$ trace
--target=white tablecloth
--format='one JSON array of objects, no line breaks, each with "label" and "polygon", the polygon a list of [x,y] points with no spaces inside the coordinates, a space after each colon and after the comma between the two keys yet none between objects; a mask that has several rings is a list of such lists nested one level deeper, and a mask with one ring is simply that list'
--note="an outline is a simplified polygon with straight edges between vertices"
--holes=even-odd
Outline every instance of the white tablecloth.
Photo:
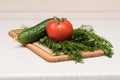
[{"label": "white tablecloth", "polygon": [[[53,63],[47,62],[38,56],[28,49],[24,47],[22,47],[20,43],[16,42],[13,41],[11,37],[8,36],[8,31],[12,29],[15,29],[20,28],[21,24],[22,25],[32,26],[38,23],[41,19],[35,18],[37,19],[21,18],[19,17],[21,16],[16,16],[16,18],[14,14],[13,18],[9,16],[8,15],[8,19],[5,15],[5,17],[1,16],[4,14],[1,14],[0,17],[2,17],[2,19],[0,19],[0,63],[0,80],[18,80],[16,79],[21,80],[120,80],[120,36],[119,38],[120,32],[120,18],[114,18],[114,15],[111,19],[111,16],[106,18],[97,18],[96,20],[95,16],[92,20],[92,17],[87,19],[87,17],[85,18],[78,19],[76,18],[70,19],[74,26],[74,27],[78,27],[80,25],[85,24],[94,26],[96,33],[104,37],[110,41],[113,45],[114,46],[113,51],[114,49],[114,54],[112,58],[104,57],[106,56],[98,57],[94,58],[84,59],[84,63],[75,63],[72,59],[71,61],[59,62]],[[87,14],[83,15],[84,16]]]}]

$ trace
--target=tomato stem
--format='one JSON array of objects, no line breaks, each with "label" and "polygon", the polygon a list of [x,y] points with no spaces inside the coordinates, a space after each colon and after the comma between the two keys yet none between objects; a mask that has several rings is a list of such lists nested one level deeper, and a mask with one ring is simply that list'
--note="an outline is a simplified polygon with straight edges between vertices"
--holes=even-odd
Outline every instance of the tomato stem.
[{"label": "tomato stem", "polygon": [[62,18],[61,17],[60,22],[64,22],[62,21],[66,20],[66,18]]},{"label": "tomato stem", "polygon": [[56,22],[59,23],[60,21],[61,20],[57,17],[55,16],[53,17]]},{"label": "tomato stem", "polygon": [[67,19],[65,18],[59,18],[55,16],[53,17],[54,19],[57,23],[58,25],[60,22],[64,22],[63,21]]}]

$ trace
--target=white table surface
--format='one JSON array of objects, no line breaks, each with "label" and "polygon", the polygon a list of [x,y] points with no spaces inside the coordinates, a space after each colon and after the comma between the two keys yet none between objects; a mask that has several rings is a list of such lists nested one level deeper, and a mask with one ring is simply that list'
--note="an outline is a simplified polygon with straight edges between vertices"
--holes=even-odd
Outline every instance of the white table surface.
[{"label": "white table surface", "polygon": [[21,47],[21,44],[17,42],[14,42],[10,36],[8,35],[8,31],[12,29],[16,29],[21,27],[20,26],[24,24],[28,26],[31,26],[36,24],[41,20],[39,19],[15,19],[17,18],[12,19],[12,17],[7,19],[7,16],[6,18],[0,19],[0,28],[1,26],[0,33],[0,80],[9,80],[7,79],[14,80],[18,79],[21,80],[66,80],[79,80],[77,79],[84,80],[107,80],[105,79],[112,80],[120,80],[120,36],[119,38],[120,32],[120,19],[108,19],[110,18],[104,19],[86,19],[88,18],[82,19],[70,19],[74,26],[76,26],[76,27],[83,24],[93,25],[96,32],[98,34],[104,37],[110,41],[113,45],[114,46],[113,51],[114,49],[114,54],[112,58],[104,57],[106,56],[98,57],[94,58],[84,59],[84,64],[78,63],[77,64],[73,61],[58,62],[54,63],[47,62],[40,57],[38,56],[28,49],[24,47]]}]

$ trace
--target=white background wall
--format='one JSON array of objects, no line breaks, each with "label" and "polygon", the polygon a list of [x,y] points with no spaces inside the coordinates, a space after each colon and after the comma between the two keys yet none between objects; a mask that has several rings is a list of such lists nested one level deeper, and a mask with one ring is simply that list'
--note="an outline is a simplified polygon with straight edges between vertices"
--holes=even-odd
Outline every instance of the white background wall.
[{"label": "white background wall", "polygon": [[80,19],[120,19],[120,0],[0,0],[0,19],[32,19],[36,19],[54,16],[59,16],[71,18]]},{"label": "white background wall", "polygon": [[115,12],[119,12],[120,10],[120,0],[0,0],[0,12],[13,11],[100,11]]}]

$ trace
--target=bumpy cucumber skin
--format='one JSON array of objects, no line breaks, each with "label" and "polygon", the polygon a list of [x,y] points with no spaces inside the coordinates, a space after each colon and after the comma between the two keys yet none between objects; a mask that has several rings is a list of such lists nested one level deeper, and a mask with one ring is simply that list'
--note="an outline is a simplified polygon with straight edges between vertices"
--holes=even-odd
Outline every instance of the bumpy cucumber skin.
[{"label": "bumpy cucumber skin", "polygon": [[25,44],[33,42],[38,40],[46,35],[46,26],[47,22],[53,19],[54,18],[50,18],[48,19],[47,19],[36,25],[30,28],[23,31],[24,32],[19,33],[17,38],[20,43]]}]

